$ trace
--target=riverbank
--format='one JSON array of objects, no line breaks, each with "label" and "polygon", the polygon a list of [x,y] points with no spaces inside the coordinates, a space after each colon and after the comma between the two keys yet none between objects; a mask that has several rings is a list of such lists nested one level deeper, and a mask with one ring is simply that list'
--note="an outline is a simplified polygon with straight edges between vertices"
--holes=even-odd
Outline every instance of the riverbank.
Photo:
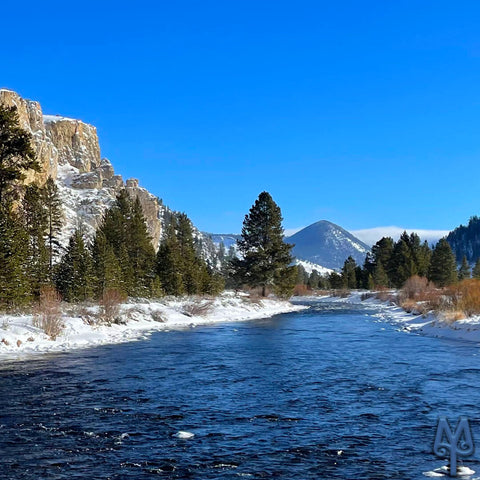
[{"label": "riverbank", "polygon": [[24,359],[31,355],[52,352],[65,352],[71,350],[105,344],[111,344],[147,338],[153,332],[174,329],[193,328],[200,325],[267,318],[277,314],[301,310],[307,307],[275,299],[253,299],[246,295],[227,292],[214,299],[191,298],[167,298],[156,301],[140,301],[120,305],[120,318],[123,323],[107,325],[98,321],[99,313],[98,306],[68,306],[63,309],[62,318],[63,329],[54,341],[38,327],[34,326],[34,315],[0,315],[0,360],[11,360]]},{"label": "riverbank", "polygon": [[406,332],[418,333],[435,337],[480,342],[480,316],[474,316],[454,321],[445,319],[432,312],[425,314],[417,314],[407,312],[397,305],[390,301],[383,301],[372,296],[365,299],[365,292],[353,292],[346,298],[328,296],[316,297],[301,297],[303,301],[325,301],[339,303],[370,305],[378,309],[378,313],[372,315],[382,321],[390,322],[398,326],[398,328]]}]

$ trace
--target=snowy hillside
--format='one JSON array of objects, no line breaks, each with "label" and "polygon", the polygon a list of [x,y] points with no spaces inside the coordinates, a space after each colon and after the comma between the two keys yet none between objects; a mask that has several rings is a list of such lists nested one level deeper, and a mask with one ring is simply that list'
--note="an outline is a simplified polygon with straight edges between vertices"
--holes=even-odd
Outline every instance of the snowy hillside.
[{"label": "snowy hillside", "polygon": [[305,260],[324,267],[328,269],[340,269],[347,258],[351,255],[359,265],[363,265],[366,254],[370,250],[368,246],[360,240],[339,226],[327,221],[323,220],[311,225],[305,228],[291,236],[286,238],[286,241],[295,245],[292,251],[293,255],[298,259]]}]

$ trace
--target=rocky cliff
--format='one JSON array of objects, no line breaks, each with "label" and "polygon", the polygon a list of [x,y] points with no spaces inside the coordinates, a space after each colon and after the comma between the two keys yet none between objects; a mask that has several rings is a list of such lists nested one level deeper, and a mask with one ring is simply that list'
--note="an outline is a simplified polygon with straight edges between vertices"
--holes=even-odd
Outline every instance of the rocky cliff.
[{"label": "rocky cliff", "polygon": [[[153,243],[156,249],[160,242],[165,222],[173,212],[161,204],[158,198],[140,186],[137,179],[128,179],[125,183],[121,176],[115,174],[114,167],[108,159],[102,158],[96,128],[79,120],[43,114],[40,103],[23,98],[13,91],[0,89],[0,104],[6,106],[17,106],[21,127],[32,134],[35,151],[42,168],[40,173],[28,172],[26,183],[37,182],[42,185],[50,175],[55,181],[58,187],[64,209],[65,220],[62,239],[65,244],[73,231],[78,225],[83,225],[89,235],[93,234],[106,209],[112,205],[120,189],[126,188],[132,198],[138,197],[141,203]],[[213,266],[217,262],[212,256],[208,239],[195,229],[195,236],[205,259]]]}]

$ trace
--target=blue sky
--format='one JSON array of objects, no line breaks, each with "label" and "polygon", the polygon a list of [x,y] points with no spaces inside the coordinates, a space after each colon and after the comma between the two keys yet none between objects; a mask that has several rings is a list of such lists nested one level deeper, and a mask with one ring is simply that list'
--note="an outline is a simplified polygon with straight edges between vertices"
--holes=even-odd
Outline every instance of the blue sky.
[{"label": "blue sky", "polygon": [[40,101],[45,113],[75,117],[97,126],[103,155],[109,158],[123,178],[134,177],[173,208],[187,213],[201,230],[219,232],[239,232],[245,214],[261,191],[268,190],[283,210],[284,226],[290,230],[325,218],[353,231],[385,225],[427,229],[451,229],[479,213],[480,135],[480,3],[472,1],[283,1],[116,1],[80,2],[6,2],[2,7],[0,86],[15,90],[23,96]]}]

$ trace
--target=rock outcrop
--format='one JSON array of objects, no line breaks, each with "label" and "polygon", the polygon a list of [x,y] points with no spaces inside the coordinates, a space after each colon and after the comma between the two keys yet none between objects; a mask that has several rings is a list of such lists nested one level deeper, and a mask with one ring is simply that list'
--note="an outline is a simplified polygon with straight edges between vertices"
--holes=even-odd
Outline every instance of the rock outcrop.
[{"label": "rock outcrop", "polygon": [[[171,218],[173,211],[163,205],[156,196],[140,186],[138,179],[128,179],[125,183],[120,175],[115,174],[114,167],[108,159],[102,158],[96,128],[79,120],[59,116],[43,115],[42,108],[38,102],[27,100],[10,90],[0,89],[0,105],[17,107],[21,127],[32,134],[33,143],[42,172],[29,171],[24,183],[38,182],[42,186],[50,176],[56,181],[64,209],[65,221],[62,233],[62,243],[66,245],[71,234],[79,225],[83,225],[87,233],[92,237],[106,210],[112,205],[118,192],[124,187],[132,198],[139,198],[146,220],[148,230],[155,248],[158,248],[166,222]],[[211,239],[194,227],[194,235],[198,251],[211,267],[215,268],[219,266],[215,248]]]},{"label": "rock outcrop", "polygon": [[[101,158],[100,149],[96,128],[82,121],[59,116],[43,115],[40,103],[24,99],[13,91],[0,89],[0,104],[7,106],[16,106],[21,127],[32,134],[34,147],[41,166],[41,172],[28,172],[25,183],[38,182],[41,186],[50,176],[57,182],[65,213],[65,226],[62,239],[65,243],[74,229],[81,224],[85,226],[88,233],[93,234],[101,219],[105,210],[112,205],[119,190],[125,187],[122,177],[115,174],[114,168],[109,160]],[[154,246],[158,247],[162,232],[162,208],[157,198],[139,185],[137,180],[128,180],[126,188],[132,198],[139,197]]]}]

